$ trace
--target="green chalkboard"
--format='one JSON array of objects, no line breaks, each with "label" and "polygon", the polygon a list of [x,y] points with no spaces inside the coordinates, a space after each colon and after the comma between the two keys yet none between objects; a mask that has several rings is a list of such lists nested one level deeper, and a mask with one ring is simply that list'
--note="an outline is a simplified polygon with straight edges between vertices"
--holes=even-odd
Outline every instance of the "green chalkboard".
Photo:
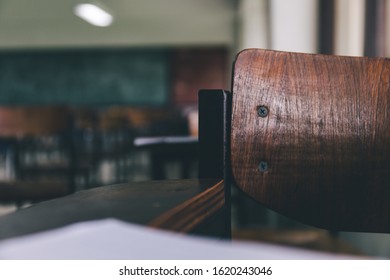
[{"label": "green chalkboard", "polygon": [[0,52],[0,105],[33,105],[40,104],[93,105],[164,105],[168,100],[169,72],[169,61],[167,51],[159,50],[119,49],[115,50],[91,50],[15,52]]}]

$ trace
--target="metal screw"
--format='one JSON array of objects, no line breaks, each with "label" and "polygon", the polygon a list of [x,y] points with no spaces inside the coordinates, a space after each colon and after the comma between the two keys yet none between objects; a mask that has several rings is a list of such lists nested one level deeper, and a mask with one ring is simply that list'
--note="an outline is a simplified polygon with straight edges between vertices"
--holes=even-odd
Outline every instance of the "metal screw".
[{"label": "metal screw", "polygon": [[260,172],[266,172],[268,169],[268,163],[265,161],[261,161],[259,164],[258,168]]},{"label": "metal screw", "polygon": [[258,116],[262,117],[263,118],[267,117],[269,112],[268,108],[266,106],[262,105],[263,106],[258,106],[257,110]]}]

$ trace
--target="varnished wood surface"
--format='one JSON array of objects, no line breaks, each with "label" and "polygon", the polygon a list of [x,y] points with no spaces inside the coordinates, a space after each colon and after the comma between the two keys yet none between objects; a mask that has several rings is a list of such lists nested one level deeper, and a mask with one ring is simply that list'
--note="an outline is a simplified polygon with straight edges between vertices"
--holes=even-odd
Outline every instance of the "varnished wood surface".
[{"label": "varnished wood surface", "polygon": [[[234,68],[231,149],[232,170],[235,181],[242,190],[276,211],[310,224],[336,230],[357,231],[390,232],[390,60],[382,58],[373,59],[288,53],[253,49],[242,52],[237,57]],[[257,112],[258,106],[266,106],[270,113],[265,117],[259,117]],[[258,167],[261,161],[268,163],[268,170],[261,172]]]},{"label": "varnished wood surface", "polygon": [[169,229],[178,232],[188,232],[197,226],[200,222],[205,220],[219,210],[225,205],[224,190],[224,186],[223,179],[210,188],[187,200],[175,207],[162,214],[148,224],[151,226],[158,228]]},{"label": "varnished wood surface", "polygon": [[31,207],[0,217],[0,239],[8,238],[60,227],[77,222],[107,218],[115,218],[133,223],[148,225],[181,232],[190,232],[217,213],[224,207],[223,184],[218,180],[211,179],[205,180],[192,180],[172,180],[131,183],[108,186],[78,192],[68,196],[39,203]]}]

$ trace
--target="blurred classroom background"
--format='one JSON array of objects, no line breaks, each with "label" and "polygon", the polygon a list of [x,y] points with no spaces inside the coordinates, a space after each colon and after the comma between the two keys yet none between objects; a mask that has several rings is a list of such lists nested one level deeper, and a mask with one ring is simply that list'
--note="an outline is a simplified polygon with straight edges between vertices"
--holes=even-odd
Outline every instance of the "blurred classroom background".
[{"label": "blurred classroom background", "polygon": [[[197,178],[197,93],[199,89],[229,89],[232,65],[236,53],[245,48],[261,48],[300,52],[360,56],[390,56],[390,0],[110,0],[86,2],[75,0],[52,1],[48,0],[0,0],[0,191],[0,214],[8,213],[31,202],[65,195],[72,192],[104,185],[132,181],[162,179]],[[237,192],[233,192],[233,223],[238,238],[263,239],[285,244],[330,250],[332,246],[345,247],[373,256],[390,257],[390,236],[378,234],[333,233],[347,243],[327,243],[329,233],[308,228],[257,205]],[[13,201],[1,199],[1,193],[10,195]]]}]

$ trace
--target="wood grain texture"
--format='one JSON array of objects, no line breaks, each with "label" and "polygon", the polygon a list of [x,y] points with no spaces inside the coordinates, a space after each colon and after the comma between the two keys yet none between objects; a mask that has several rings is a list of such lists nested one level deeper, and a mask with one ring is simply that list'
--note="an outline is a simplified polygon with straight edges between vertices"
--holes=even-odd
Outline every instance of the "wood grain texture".
[{"label": "wood grain texture", "polygon": [[156,228],[167,229],[177,232],[189,232],[192,230],[202,222],[209,218],[221,209],[225,205],[224,190],[224,184],[222,180],[205,191],[164,213],[149,223],[148,225]]},{"label": "wood grain texture", "polygon": [[[335,230],[378,232],[390,232],[390,60],[383,58],[373,59],[290,53],[252,49],[242,52],[237,56],[234,68],[231,149],[232,172],[237,185],[252,197],[280,213],[313,225]],[[264,118],[257,116],[257,108],[262,105],[268,107],[270,113]],[[257,168],[261,160],[268,163],[268,171],[262,172]]]}]

